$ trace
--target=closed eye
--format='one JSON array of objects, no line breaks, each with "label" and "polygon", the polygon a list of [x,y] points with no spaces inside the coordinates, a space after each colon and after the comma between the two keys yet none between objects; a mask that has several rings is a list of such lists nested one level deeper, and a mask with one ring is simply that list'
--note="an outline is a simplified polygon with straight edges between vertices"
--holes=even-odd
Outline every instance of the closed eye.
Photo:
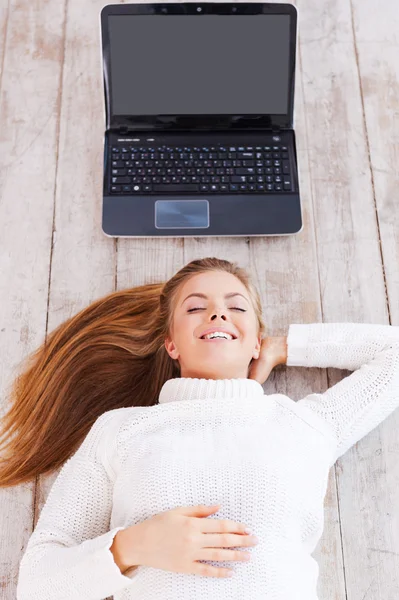
[{"label": "closed eye", "polygon": [[[199,310],[205,310],[205,308],[193,308],[186,311],[190,313],[191,312]],[[244,309],[236,307],[232,307],[231,310],[237,310],[242,312],[246,312],[246,309]]]}]

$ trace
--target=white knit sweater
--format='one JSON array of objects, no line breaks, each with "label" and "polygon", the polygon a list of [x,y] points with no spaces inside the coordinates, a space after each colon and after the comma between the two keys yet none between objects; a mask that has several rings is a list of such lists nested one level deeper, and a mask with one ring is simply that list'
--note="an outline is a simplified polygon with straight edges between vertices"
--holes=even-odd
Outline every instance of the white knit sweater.
[{"label": "white knit sweater", "polygon": [[[317,600],[318,564],[311,555],[323,532],[323,506],[330,468],[339,457],[399,407],[399,326],[351,323],[290,324],[287,341],[288,349],[287,366],[332,367],[356,371],[322,394],[313,393],[296,402],[282,394],[264,395],[261,384],[249,379],[215,380],[181,378],[169,380],[163,385],[157,406],[113,409],[99,417],[74,455],[65,463],[52,487],[21,561],[16,600],[99,600],[113,595],[116,600]],[[182,506],[219,504],[220,510],[207,518],[230,519],[250,525],[260,544],[249,548],[237,547],[252,554],[250,562],[222,561],[200,561],[234,569],[233,578],[218,578],[172,572],[144,566],[122,575],[109,549],[117,532],[163,511]]]}]

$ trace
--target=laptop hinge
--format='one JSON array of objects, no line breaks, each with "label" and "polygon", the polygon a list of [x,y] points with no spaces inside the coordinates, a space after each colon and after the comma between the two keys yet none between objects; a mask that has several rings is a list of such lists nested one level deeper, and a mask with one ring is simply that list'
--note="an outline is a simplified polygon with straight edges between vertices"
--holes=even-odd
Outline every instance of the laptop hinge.
[{"label": "laptop hinge", "polygon": [[[120,135],[135,134],[137,134],[137,130],[133,130],[129,128],[126,126],[120,126],[116,129],[116,133]],[[272,128],[272,134],[278,135],[282,133],[281,127],[278,125],[273,125]]]},{"label": "laptop hinge", "polygon": [[130,133],[129,130],[129,128],[125,126],[121,126],[117,129],[117,133],[123,135]]}]

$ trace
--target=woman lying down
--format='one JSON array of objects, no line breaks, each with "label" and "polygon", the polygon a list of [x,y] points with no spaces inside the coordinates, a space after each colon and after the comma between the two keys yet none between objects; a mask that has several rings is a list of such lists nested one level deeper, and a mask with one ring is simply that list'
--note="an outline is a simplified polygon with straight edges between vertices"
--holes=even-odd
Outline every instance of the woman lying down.
[{"label": "woman lying down", "polygon": [[[330,468],[346,451],[399,407],[399,326],[352,323],[291,324],[285,337],[266,337],[259,295],[245,270],[225,260],[210,258],[191,262],[164,284],[151,284],[116,292],[94,303],[50,334],[14,387],[11,410],[4,419],[4,434],[8,438],[8,455],[1,464],[0,485],[7,488],[60,468],[19,566],[17,600],[96,600],[112,596],[117,600],[317,600],[318,565],[311,555],[323,532],[323,507]],[[320,368],[331,367],[355,371],[324,393],[313,393],[296,402],[282,394],[265,395],[262,385],[277,364]]]}]

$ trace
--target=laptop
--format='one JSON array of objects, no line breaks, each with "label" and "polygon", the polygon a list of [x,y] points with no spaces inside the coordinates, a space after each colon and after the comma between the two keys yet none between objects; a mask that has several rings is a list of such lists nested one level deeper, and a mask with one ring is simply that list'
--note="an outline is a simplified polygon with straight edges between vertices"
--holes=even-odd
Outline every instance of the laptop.
[{"label": "laptop", "polygon": [[131,4],[106,5],[100,13],[105,109],[104,159],[102,229],[108,237],[150,237],[269,236],[297,234],[303,229],[302,221],[293,115],[297,24],[297,10],[293,5],[282,3],[189,3]]}]

